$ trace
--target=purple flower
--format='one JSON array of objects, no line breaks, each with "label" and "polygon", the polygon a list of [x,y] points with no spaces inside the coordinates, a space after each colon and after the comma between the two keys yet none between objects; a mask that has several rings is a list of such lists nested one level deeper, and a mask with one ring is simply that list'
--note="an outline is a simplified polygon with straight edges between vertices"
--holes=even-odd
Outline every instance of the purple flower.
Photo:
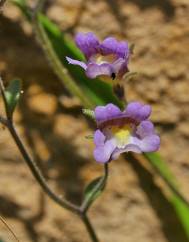
[{"label": "purple flower", "polygon": [[114,79],[116,78],[121,79],[128,70],[129,48],[127,42],[120,41],[119,43],[115,38],[111,37],[106,38],[101,44],[96,36],[90,32],[85,34],[81,33],[77,33],[75,40],[77,47],[82,51],[86,58],[86,63],[82,61],[71,59],[70,57],[66,57],[67,61],[71,64],[75,65],[79,65],[81,67],[85,70],[86,74],[89,78],[95,78],[98,76],[108,76]]},{"label": "purple flower", "polygon": [[121,153],[130,151],[138,153],[145,152],[153,152],[159,149],[160,143],[160,138],[155,132],[152,122],[148,120],[151,113],[151,107],[148,105],[143,105],[139,102],[132,102],[127,105],[123,113],[119,108],[113,104],[109,104],[105,106],[100,106],[96,107],[95,112],[95,117],[97,124],[98,129],[96,131],[94,135],[94,142],[96,147],[94,151],[94,157],[97,162],[105,163],[109,161],[117,158]]}]

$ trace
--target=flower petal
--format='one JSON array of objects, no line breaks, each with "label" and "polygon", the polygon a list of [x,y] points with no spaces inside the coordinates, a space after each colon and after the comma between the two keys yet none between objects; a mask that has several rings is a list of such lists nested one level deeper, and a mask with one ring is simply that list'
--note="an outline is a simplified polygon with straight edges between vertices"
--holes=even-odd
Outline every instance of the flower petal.
[{"label": "flower petal", "polygon": [[124,110],[124,114],[125,114],[130,117],[137,120],[138,121],[142,121],[146,119],[150,116],[151,112],[151,108],[150,105],[143,105],[139,102],[132,102],[128,104],[125,111]]},{"label": "flower petal", "polygon": [[94,63],[90,63],[87,68],[86,71],[86,75],[90,78],[96,78],[98,76],[103,76],[103,75],[107,76],[111,76],[114,71],[113,70],[111,64],[105,63],[99,65]]},{"label": "flower petal", "polygon": [[79,49],[83,52],[87,59],[88,59],[93,55],[99,52],[98,51],[99,42],[97,38],[93,33],[90,32],[85,34],[81,33],[78,33],[75,38],[76,45],[77,45]]},{"label": "flower petal", "polygon": [[126,147],[122,149],[116,148],[113,153],[111,158],[113,159],[117,159],[121,153],[129,152],[129,151],[137,153],[148,152],[153,152],[158,150],[160,145],[160,139],[158,135],[152,134],[153,135],[149,135],[142,139],[142,140],[136,137],[131,137],[130,142],[130,143],[125,146]]},{"label": "flower petal", "polygon": [[124,58],[128,57],[129,53],[129,49],[128,44],[127,42],[120,41],[120,42],[116,40],[116,39],[112,37],[107,37],[100,45],[100,49],[103,55],[115,54],[119,57]]},{"label": "flower petal", "polygon": [[122,149],[117,149],[119,148],[115,149],[115,150],[112,155],[112,159],[114,160],[118,158],[121,153],[129,152],[129,151],[137,153],[142,153],[142,152],[138,145],[133,144],[130,144],[126,145],[126,147]]},{"label": "flower petal", "polygon": [[84,62],[73,59],[69,57],[66,57],[66,61],[67,60],[69,64],[77,65],[81,66],[85,71],[87,67],[87,66]]},{"label": "flower petal", "polygon": [[153,152],[158,150],[160,145],[160,139],[158,135],[154,134],[147,136],[141,140],[136,137],[133,137],[131,142],[136,145],[140,148],[142,152]]},{"label": "flower petal", "polygon": [[152,110],[150,105],[143,105],[139,111],[138,118],[140,121],[145,120],[150,116]]},{"label": "flower petal", "polygon": [[105,136],[104,135],[100,130],[96,130],[96,131],[94,135],[94,142],[96,146],[100,146],[104,145],[105,140]]},{"label": "flower petal", "polygon": [[104,163],[108,162],[110,159],[111,155],[115,148],[116,147],[115,142],[112,138],[111,140],[106,141],[104,145],[100,146],[99,147],[98,145],[94,151],[94,157],[97,162]]},{"label": "flower petal", "polygon": [[141,142],[140,147],[143,152],[154,152],[158,150],[160,145],[160,139],[158,135],[149,135],[151,136],[146,136]]},{"label": "flower petal", "polygon": [[118,116],[119,115],[121,115],[121,111],[118,107],[113,104],[109,104],[105,106],[98,106],[96,107],[94,112],[95,114],[95,118],[97,122],[101,122],[107,120],[107,119],[111,119]]},{"label": "flower petal", "polygon": [[140,138],[143,138],[149,135],[151,135],[155,133],[154,126],[152,122],[148,120],[144,121],[143,120],[137,128],[136,133],[138,135],[139,135]]}]

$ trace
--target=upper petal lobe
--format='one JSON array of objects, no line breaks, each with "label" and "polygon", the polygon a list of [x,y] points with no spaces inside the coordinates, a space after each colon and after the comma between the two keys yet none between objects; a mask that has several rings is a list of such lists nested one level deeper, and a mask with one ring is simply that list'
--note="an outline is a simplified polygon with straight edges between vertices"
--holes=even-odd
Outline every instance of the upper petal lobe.
[{"label": "upper petal lobe", "polygon": [[97,38],[93,33],[90,32],[85,34],[82,33],[78,33],[75,38],[75,41],[78,47],[85,55],[88,60],[92,55],[93,55],[99,52],[98,51],[99,42]]}]

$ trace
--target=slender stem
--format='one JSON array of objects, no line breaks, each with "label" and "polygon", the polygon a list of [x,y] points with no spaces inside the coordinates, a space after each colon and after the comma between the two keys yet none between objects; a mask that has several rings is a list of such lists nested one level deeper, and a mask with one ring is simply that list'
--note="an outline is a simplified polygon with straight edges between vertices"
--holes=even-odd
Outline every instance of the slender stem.
[{"label": "slender stem", "polygon": [[[4,105],[6,114],[8,120],[12,120],[12,115],[10,115],[9,109],[5,95],[5,89],[2,78],[1,77],[0,75],[0,89]],[[5,124],[4,122],[5,126],[6,124],[6,120],[4,119]],[[3,121],[3,118],[1,117],[2,120],[0,121],[3,123],[2,121]]]},{"label": "slender stem", "polygon": [[98,239],[94,229],[87,215],[85,214],[84,213],[81,217],[82,220],[85,225],[86,228],[89,234],[92,241],[93,242],[99,242],[99,239]]},{"label": "slender stem", "polygon": [[88,210],[93,201],[91,200],[93,199],[91,199],[93,195],[99,191],[100,189],[104,189],[105,188],[108,176],[108,163],[105,163],[104,166],[104,176],[100,179],[99,183],[95,186],[90,196],[87,196],[85,200],[83,202],[81,206],[81,211],[84,213],[86,213]]},{"label": "slender stem", "polygon": [[[2,79],[0,77],[0,89],[2,96],[5,108],[6,114],[6,118],[0,116],[0,123],[1,123],[7,127],[11,135],[17,146],[25,161],[29,167],[33,175],[46,194],[53,200],[62,207],[69,210],[74,213],[77,214],[84,224],[90,237],[92,242],[99,242],[96,235],[95,231],[92,226],[86,214],[88,206],[87,203],[83,210],[82,211],[82,206],[77,206],[68,201],[67,200],[60,197],[55,194],[48,185],[45,179],[40,170],[36,164],[30,157],[26,149],[17,133],[12,120],[12,114],[10,117],[8,107],[5,95],[5,90]],[[105,168],[105,174],[103,178],[99,183],[98,190],[103,184],[105,187],[105,183],[108,173],[108,167],[106,163]]]},{"label": "slender stem", "polygon": [[[7,121],[6,127],[7,126],[14,140],[24,159],[28,165],[32,173],[40,185],[50,198],[53,200],[62,207],[71,211],[79,216],[83,222],[89,234],[92,241],[95,242],[99,242],[94,229],[91,224],[86,214],[86,210],[82,211],[82,209],[66,200],[59,197],[51,190],[41,172],[37,166],[30,158],[16,131],[12,123]],[[104,177],[103,182],[100,183],[100,185],[104,184],[105,178],[106,177],[107,179],[108,171],[108,167],[109,166],[105,165],[105,170],[106,172]]]},{"label": "slender stem", "polygon": [[83,93],[80,88],[75,82],[74,80],[68,72],[66,68],[64,67],[53,48],[52,44],[49,39],[46,32],[39,19],[40,15],[40,12],[43,7],[45,0],[40,0],[42,1],[38,1],[38,3],[35,9],[34,9],[32,21],[35,32],[38,39],[54,71],[56,73],[60,80],[66,88],[73,96],[77,96],[85,106],[89,108],[93,108],[92,104],[89,100]]},{"label": "slender stem", "polygon": [[[37,166],[35,162],[32,161],[27,152],[18,135],[12,123],[7,120],[6,125],[8,128],[15,142],[23,157],[30,169],[32,173],[40,185],[50,198],[53,200],[62,207],[71,211],[79,216],[83,222],[88,232],[92,242],[99,242],[99,239],[98,239],[94,229],[86,213],[89,206],[86,204],[83,211],[81,206],[81,208],[60,197],[59,197],[51,190],[41,172]],[[108,174],[108,166],[109,165],[105,164],[105,174],[99,185],[96,189],[103,185],[105,186],[105,182],[107,178]]]},{"label": "slender stem", "polygon": [[5,108],[7,119],[4,118],[0,116],[0,122],[7,127],[19,150],[30,169],[34,177],[35,177],[39,184],[42,188],[48,195],[53,200],[61,206],[73,212],[73,213],[80,214],[81,212],[79,207],[66,200],[61,197],[56,195],[49,186],[37,165],[30,157],[26,149],[17,133],[17,132],[13,124],[12,118],[12,114],[10,117],[10,115],[5,95],[5,89],[2,80],[0,76],[0,92],[1,92]]},{"label": "slender stem", "polygon": [[33,175],[36,179],[39,184],[42,188],[48,195],[48,196],[62,207],[63,207],[73,212],[73,213],[80,214],[80,208],[63,198],[56,195],[51,189],[48,185],[44,177],[36,164],[29,156],[25,148],[16,131],[12,123],[12,122],[7,121],[7,126],[11,135],[15,142],[24,159],[29,167]]}]

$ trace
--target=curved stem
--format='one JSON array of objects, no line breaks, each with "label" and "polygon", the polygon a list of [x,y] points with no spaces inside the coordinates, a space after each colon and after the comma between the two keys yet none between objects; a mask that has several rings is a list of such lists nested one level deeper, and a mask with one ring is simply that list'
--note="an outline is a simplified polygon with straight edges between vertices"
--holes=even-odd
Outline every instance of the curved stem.
[{"label": "curved stem", "polygon": [[79,207],[64,199],[63,199],[55,194],[52,190],[47,183],[45,179],[35,162],[31,159],[26,150],[15,129],[14,126],[11,121],[7,120],[6,126],[7,126],[9,131],[17,146],[19,150],[30,169],[33,175],[42,188],[48,195],[48,196],[62,207],[63,207],[73,212],[73,213],[80,214],[80,209]]},{"label": "curved stem", "polygon": [[95,242],[99,242],[99,239],[98,239],[94,229],[87,215],[85,214],[84,213],[81,217],[82,220],[85,225],[86,228],[89,234],[92,241]]},{"label": "curved stem", "polygon": [[1,92],[5,108],[7,119],[0,117],[0,122],[7,127],[19,150],[30,169],[33,175],[36,179],[43,190],[47,193],[49,197],[62,207],[66,208],[74,213],[79,214],[81,213],[80,207],[77,206],[68,201],[67,200],[60,197],[55,193],[52,190],[47,183],[45,179],[37,165],[30,157],[26,149],[17,133],[17,132],[13,124],[12,118],[12,114],[10,117],[10,115],[5,94],[5,89],[2,80],[0,76],[0,92]]}]

